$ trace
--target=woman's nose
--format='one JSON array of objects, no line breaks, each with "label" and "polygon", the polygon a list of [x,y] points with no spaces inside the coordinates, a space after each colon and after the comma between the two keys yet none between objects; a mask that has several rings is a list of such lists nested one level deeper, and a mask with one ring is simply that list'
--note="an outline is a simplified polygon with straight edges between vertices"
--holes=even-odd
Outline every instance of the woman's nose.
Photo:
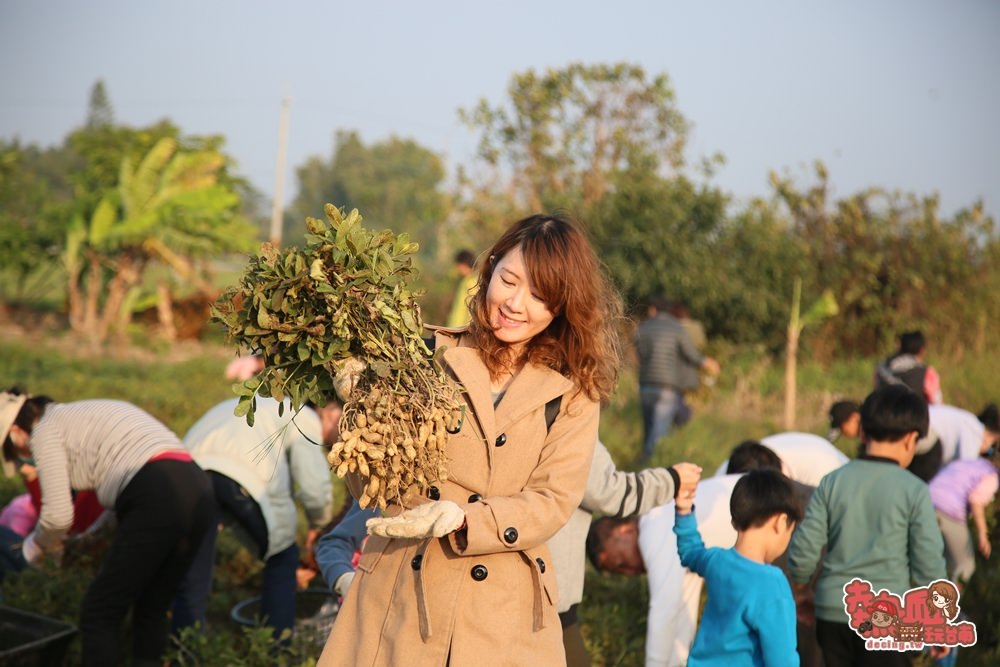
[{"label": "woman's nose", "polygon": [[524,290],[519,288],[511,293],[507,300],[507,305],[509,309],[519,313],[524,302]]}]

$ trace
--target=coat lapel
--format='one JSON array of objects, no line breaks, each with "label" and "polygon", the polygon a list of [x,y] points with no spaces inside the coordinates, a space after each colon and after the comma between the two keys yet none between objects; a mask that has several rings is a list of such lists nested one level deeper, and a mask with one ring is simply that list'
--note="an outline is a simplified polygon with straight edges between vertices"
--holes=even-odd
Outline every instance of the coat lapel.
[{"label": "coat lapel", "polygon": [[[495,416],[490,389],[491,383],[488,371],[482,362],[477,348],[459,346],[450,347],[444,351],[444,361],[462,387],[464,394],[471,405],[471,410],[466,410],[466,419],[474,418],[478,423],[479,429],[487,443],[492,443],[496,436]],[[454,339],[446,341],[454,344]]]},{"label": "coat lapel", "polygon": [[551,369],[527,363],[513,380],[505,396],[496,409],[496,429],[501,432],[530,412],[537,409],[553,399],[570,391],[574,386],[573,382],[559,373]]},{"label": "coat lapel", "polygon": [[440,332],[438,336],[437,346],[445,347],[443,359],[462,387],[471,405],[471,412],[477,421],[486,443],[490,443],[512,423],[551,400],[572,390],[575,383],[552,369],[528,363],[512,381],[499,405],[494,409],[490,388],[491,384],[489,374],[476,348],[464,345],[468,339],[464,337],[456,341],[451,332]]}]

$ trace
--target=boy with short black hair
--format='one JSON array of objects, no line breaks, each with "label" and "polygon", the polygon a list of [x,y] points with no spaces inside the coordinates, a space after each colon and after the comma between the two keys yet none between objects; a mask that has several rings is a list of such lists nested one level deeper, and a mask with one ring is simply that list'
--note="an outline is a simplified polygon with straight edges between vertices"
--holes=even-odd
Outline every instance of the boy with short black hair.
[{"label": "boy with short black hair", "polygon": [[908,654],[888,651],[867,652],[864,640],[850,627],[844,607],[844,585],[856,578],[868,580],[875,590],[886,589],[897,594],[945,578],[943,544],[927,485],[905,469],[912,461],[918,440],[928,432],[928,407],[922,396],[901,385],[887,385],[871,393],[861,406],[861,428],[866,454],[823,477],[807,508],[806,515],[791,543],[789,562],[795,586],[806,586],[826,546],[816,587],[815,601],[817,636],[827,667],[911,664]]},{"label": "boy with short black hair", "polygon": [[782,462],[779,456],[772,450],[756,440],[745,440],[735,447],[731,452],[726,470],[726,474],[736,474],[765,468],[782,471]]},{"label": "boy with short black hair", "polygon": [[830,430],[827,439],[834,443],[841,436],[851,439],[860,438],[860,407],[856,402],[849,400],[836,401],[830,408],[829,415]]},{"label": "boy with short black hair", "polygon": [[795,526],[802,517],[802,509],[796,489],[789,479],[776,470],[760,469],[746,473],[735,485],[730,501],[731,520],[738,533],[735,546],[729,549],[704,547],[692,509],[694,496],[685,493],[677,498],[674,531],[677,536],[677,547],[682,564],[703,577],[707,586],[708,600],[688,661],[689,666],[740,664],[798,666],[799,658],[796,648],[796,620],[795,605],[787,579],[780,569],[770,564],[786,550]]}]

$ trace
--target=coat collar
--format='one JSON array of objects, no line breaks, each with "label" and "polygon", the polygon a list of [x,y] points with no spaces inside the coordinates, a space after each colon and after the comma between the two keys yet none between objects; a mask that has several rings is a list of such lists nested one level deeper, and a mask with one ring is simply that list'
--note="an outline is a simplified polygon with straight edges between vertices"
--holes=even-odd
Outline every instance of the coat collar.
[{"label": "coat collar", "polygon": [[480,356],[478,349],[471,346],[469,336],[459,335],[456,340],[455,333],[440,331],[438,335],[437,348],[444,348],[443,359],[461,385],[487,442],[491,442],[512,423],[551,400],[568,392],[575,386],[571,380],[554,370],[533,364],[526,364],[511,383],[499,405],[494,409],[490,387],[491,383],[488,371]]}]

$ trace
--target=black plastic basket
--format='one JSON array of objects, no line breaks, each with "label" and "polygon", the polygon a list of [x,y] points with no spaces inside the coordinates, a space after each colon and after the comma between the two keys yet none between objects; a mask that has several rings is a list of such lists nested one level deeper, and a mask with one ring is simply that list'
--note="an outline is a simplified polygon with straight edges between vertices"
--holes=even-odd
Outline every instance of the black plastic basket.
[{"label": "black plastic basket", "polygon": [[[296,591],[296,616],[292,641],[303,648],[321,650],[325,644],[339,610],[339,604],[337,596],[328,590],[317,588]],[[251,627],[261,625],[261,598],[257,596],[240,602],[233,607],[230,614],[233,621],[241,625]]]},{"label": "black plastic basket", "polygon": [[57,667],[64,664],[68,647],[78,630],[74,625],[47,617],[0,604],[0,667]]}]

